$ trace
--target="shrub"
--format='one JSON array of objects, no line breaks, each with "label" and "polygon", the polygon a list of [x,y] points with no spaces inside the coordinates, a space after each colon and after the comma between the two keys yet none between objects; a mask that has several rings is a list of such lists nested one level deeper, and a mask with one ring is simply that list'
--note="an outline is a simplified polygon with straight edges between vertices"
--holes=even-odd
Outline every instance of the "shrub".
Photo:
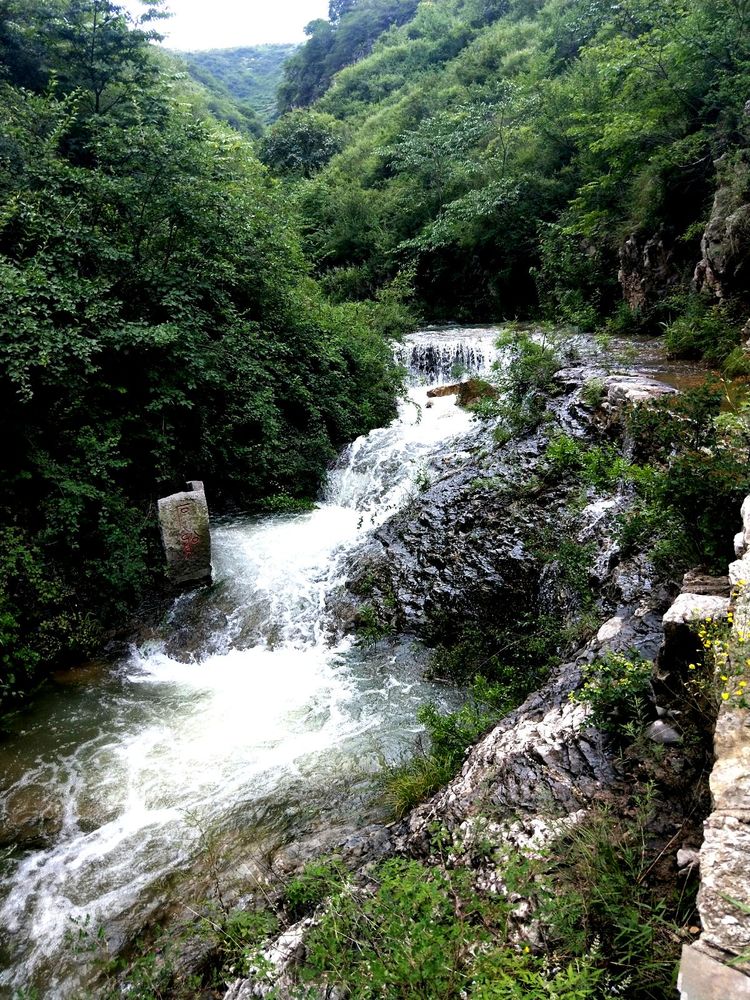
[{"label": "shrub", "polygon": [[496,399],[486,397],[475,403],[474,410],[481,418],[500,418],[501,423],[500,432],[504,438],[534,430],[544,418],[547,397],[555,390],[555,373],[560,369],[560,360],[557,351],[544,337],[533,337],[529,332],[509,327],[499,339],[497,346],[503,353],[502,360],[496,364],[496,378],[499,395]]},{"label": "shrub", "polygon": [[747,413],[739,406],[736,413],[718,414],[726,393],[719,383],[709,381],[699,388],[634,409],[629,418],[629,429],[639,462],[649,459],[651,464],[633,465],[626,475],[635,485],[636,500],[632,508],[621,520],[621,543],[626,551],[651,540],[651,555],[656,563],[674,572],[692,562],[723,571],[732,557],[732,529],[730,520],[750,489],[750,456]]},{"label": "shrub", "polygon": [[602,730],[621,736],[628,734],[630,723],[643,721],[650,694],[652,663],[636,655],[629,658],[620,653],[608,652],[603,658],[583,667],[584,684],[580,690],[572,695],[575,700],[588,704],[591,709],[590,721]]},{"label": "shrub", "polygon": [[740,327],[725,307],[713,305],[709,299],[700,295],[689,295],[683,302],[681,314],[666,326],[665,339],[668,351],[672,357],[687,358],[705,358],[710,364],[721,365],[732,356],[740,340]]},{"label": "shrub", "polygon": [[270,514],[301,513],[315,510],[317,506],[312,499],[294,497],[284,491],[261,499],[256,505],[258,510]]}]

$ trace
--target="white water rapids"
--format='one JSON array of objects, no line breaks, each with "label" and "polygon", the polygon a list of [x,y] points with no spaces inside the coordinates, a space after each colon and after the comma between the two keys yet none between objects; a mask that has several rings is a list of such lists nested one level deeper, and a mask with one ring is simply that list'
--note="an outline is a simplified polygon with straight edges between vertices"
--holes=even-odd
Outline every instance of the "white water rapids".
[{"label": "white water rapids", "polygon": [[[78,956],[69,939],[84,924],[95,934],[100,926],[114,950],[148,921],[176,912],[201,890],[208,835],[221,845],[222,860],[236,885],[249,876],[246,859],[329,829],[352,831],[379,815],[370,780],[381,754],[392,757],[417,729],[414,713],[421,703],[447,694],[422,680],[420,649],[404,643],[362,648],[350,637],[332,644],[326,625],[326,597],[342,583],[345,565],[373,529],[406,503],[433,459],[459,449],[473,422],[449,395],[426,404],[426,383],[450,382],[460,370],[485,370],[493,357],[494,330],[426,331],[408,338],[400,352],[413,383],[394,423],[353,442],[330,475],[325,498],[315,511],[303,514],[237,519],[214,528],[215,585],[179,597],[161,631],[122,660],[52,690],[15,721],[15,730],[1,746],[0,833],[21,843],[5,863],[0,904],[0,995],[10,997],[31,986],[50,999],[71,997],[87,976],[86,957]],[[174,636],[192,637],[181,648]]]}]

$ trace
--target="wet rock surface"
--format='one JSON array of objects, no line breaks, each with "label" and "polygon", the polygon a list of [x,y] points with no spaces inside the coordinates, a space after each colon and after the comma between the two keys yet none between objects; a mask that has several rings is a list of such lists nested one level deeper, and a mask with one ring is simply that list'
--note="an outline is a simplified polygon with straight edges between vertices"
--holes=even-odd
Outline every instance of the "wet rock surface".
[{"label": "wet rock surface", "polygon": [[[611,651],[655,660],[664,642],[663,618],[677,590],[659,575],[643,554],[623,555],[616,539],[617,517],[628,507],[628,495],[600,496],[593,491],[573,506],[573,487],[563,479],[549,480],[543,457],[552,427],[592,441],[623,433],[622,417],[628,406],[672,390],[631,373],[615,376],[589,365],[567,366],[557,374],[558,393],[551,403],[552,422],[500,449],[491,446],[480,428],[471,448],[430,469],[433,481],[405,511],[384,523],[352,565],[347,590],[329,608],[334,616],[354,616],[364,604],[392,629],[410,631],[429,638],[485,615],[509,622],[550,609],[575,617],[580,611],[574,594],[566,592],[554,562],[542,554],[544,540],[566,539],[589,548],[589,580],[599,624],[539,689],[467,751],[463,769],[447,786],[397,824],[371,830],[359,845],[361,865],[386,852],[434,860],[435,828],[441,829],[441,851],[453,843],[452,864],[469,866],[478,889],[502,892],[497,859],[472,852],[471,844],[489,841],[495,850],[539,850],[604,804],[622,810],[633,789],[632,761],[589,722],[589,707],[572,697],[582,684],[582,668]],[[638,776],[653,781],[660,808],[654,832],[665,845],[676,842],[693,853],[700,842],[689,823],[701,794],[699,777],[682,747],[680,729],[668,710],[653,700],[651,724],[660,745],[659,773]],[[263,995],[259,981],[238,981],[227,996],[236,1000]],[[597,408],[584,403],[582,388],[593,378],[602,380],[602,402]],[[284,960],[277,965],[280,996],[289,996],[294,972]],[[519,908],[518,921],[527,940],[533,940],[533,915]],[[726,597],[715,595],[708,599],[726,607]],[[677,872],[676,850],[668,863]]]},{"label": "wet rock surface", "polygon": [[[472,446],[458,453],[444,455],[428,470],[432,481],[406,508],[378,529],[350,566],[347,594],[337,594],[329,604],[334,614],[349,622],[363,604],[373,608],[379,621],[393,631],[415,633],[435,640],[457,623],[490,619],[515,624],[532,610],[547,611],[575,604],[575,596],[556,587],[556,565],[545,556],[563,537],[592,549],[590,577],[604,618],[622,602],[631,602],[652,588],[653,567],[639,557],[622,562],[615,538],[617,519],[629,502],[626,496],[602,497],[591,490],[583,505],[570,503],[579,486],[564,475],[550,475],[544,456],[550,437],[561,432],[593,443],[621,433],[627,406],[675,391],[655,380],[631,373],[612,375],[594,365],[572,364],[557,372],[558,395],[550,402],[550,421],[499,449],[488,430],[479,425]],[[594,408],[583,401],[584,385],[601,379],[602,402]]]}]

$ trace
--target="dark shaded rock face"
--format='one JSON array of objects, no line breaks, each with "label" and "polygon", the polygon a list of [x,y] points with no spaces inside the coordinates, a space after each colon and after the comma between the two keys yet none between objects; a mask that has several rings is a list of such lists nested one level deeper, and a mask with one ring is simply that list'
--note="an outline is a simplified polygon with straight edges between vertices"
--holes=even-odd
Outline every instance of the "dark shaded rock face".
[{"label": "dark shaded rock face", "polygon": [[[366,604],[389,631],[413,633],[434,641],[450,641],[461,627],[474,622],[490,621],[515,627],[532,613],[553,613],[562,618],[580,613],[579,598],[564,581],[553,552],[564,541],[587,548],[589,581],[604,618],[621,601],[629,601],[653,573],[653,567],[621,564],[613,536],[624,498],[601,499],[592,489],[583,499],[575,477],[551,474],[544,454],[551,435],[560,431],[591,442],[622,433],[623,413],[629,404],[671,389],[633,374],[610,376],[596,367],[578,364],[561,369],[556,378],[559,393],[550,402],[549,418],[536,429],[500,447],[481,424],[465,451],[441,454],[429,470],[432,484],[378,530],[352,563],[346,592],[333,599],[333,614],[346,622],[356,618],[357,608]],[[583,388],[593,378],[602,378],[602,402],[594,409],[582,400]],[[620,392],[625,380],[629,394]]]},{"label": "dark shaded rock face", "polygon": [[745,153],[724,154],[716,163],[718,185],[710,218],[701,242],[702,258],[695,269],[694,284],[696,290],[713,294],[718,299],[737,298],[747,301],[750,297],[750,163]]},{"label": "dark shaded rock face", "polygon": [[622,288],[624,300],[632,310],[645,310],[664,297],[679,278],[672,251],[665,243],[663,238],[657,235],[644,241],[636,236],[630,237],[620,249],[618,279]]},{"label": "dark shaded rock face", "polygon": [[401,514],[379,529],[358,561],[349,589],[366,597],[366,584],[374,580],[376,588],[369,598],[380,605],[380,610],[399,631],[421,632],[439,629],[441,620],[458,616],[467,621],[486,611],[501,595],[509,616],[515,614],[533,587],[540,568],[528,546],[537,526],[528,506],[513,496],[513,486],[519,486],[524,473],[494,466],[493,477],[504,472],[503,478],[484,484],[479,476],[474,456],[467,456],[462,467],[440,479]]}]

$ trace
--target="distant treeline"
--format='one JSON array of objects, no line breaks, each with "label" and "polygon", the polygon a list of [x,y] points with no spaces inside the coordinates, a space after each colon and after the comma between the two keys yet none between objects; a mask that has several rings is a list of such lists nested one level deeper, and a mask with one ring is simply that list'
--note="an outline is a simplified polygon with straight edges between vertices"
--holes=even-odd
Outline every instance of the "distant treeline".
[{"label": "distant treeline", "polygon": [[267,123],[278,117],[277,92],[282,79],[283,66],[298,48],[296,44],[269,44],[258,46],[208,50],[178,53],[186,63],[191,76],[218,97],[230,97],[238,108],[251,110],[262,123]]}]

